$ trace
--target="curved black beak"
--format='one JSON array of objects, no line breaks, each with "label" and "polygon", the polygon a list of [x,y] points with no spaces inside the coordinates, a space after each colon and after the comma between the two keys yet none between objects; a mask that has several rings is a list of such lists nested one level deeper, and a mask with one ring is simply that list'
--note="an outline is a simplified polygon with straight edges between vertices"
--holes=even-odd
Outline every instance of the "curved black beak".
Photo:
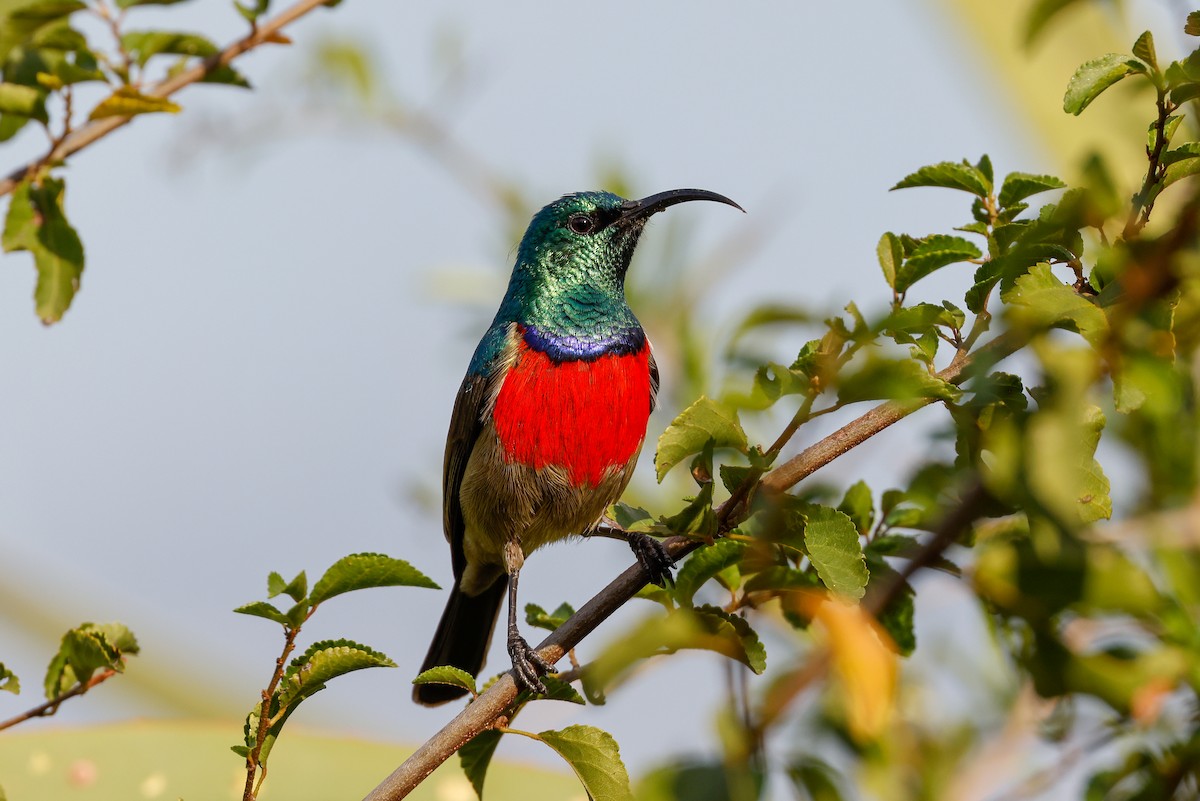
[{"label": "curved black beak", "polygon": [[736,202],[715,192],[697,189],[677,189],[654,194],[638,200],[625,201],[621,206],[619,222],[625,222],[647,217],[676,204],[689,201],[704,200],[719,202],[732,206],[744,212],[746,211]]}]

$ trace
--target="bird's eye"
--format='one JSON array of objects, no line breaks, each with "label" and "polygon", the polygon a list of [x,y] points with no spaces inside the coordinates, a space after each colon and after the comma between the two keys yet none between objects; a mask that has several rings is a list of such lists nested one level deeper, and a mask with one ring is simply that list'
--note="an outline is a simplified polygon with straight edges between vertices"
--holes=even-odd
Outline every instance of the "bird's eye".
[{"label": "bird's eye", "polygon": [[594,218],[586,214],[574,214],[568,220],[568,227],[574,232],[578,234],[590,234],[596,229],[596,222]]}]

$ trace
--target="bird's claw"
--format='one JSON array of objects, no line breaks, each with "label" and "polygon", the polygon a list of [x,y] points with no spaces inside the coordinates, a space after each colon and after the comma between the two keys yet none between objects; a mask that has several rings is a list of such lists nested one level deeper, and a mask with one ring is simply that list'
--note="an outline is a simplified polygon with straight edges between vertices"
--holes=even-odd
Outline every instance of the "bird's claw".
[{"label": "bird's claw", "polygon": [[545,695],[549,692],[539,677],[554,670],[553,666],[538,654],[519,633],[509,631],[508,650],[512,660],[514,677],[519,689],[541,695]]},{"label": "bird's claw", "polygon": [[674,583],[671,571],[675,564],[674,560],[667,552],[661,541],[642,532],[627,532],[628,542],[635,555],[638,562],[647,572],[652,583],[663,588]]}]

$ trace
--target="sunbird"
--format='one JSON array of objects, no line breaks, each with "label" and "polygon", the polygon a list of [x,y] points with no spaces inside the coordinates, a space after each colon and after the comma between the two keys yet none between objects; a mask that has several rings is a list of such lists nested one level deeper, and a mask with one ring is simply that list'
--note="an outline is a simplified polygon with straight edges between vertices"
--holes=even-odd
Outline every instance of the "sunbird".
[{"label": "sunbird", "polygon": [[[517,621],[517,582],[526,556],[547,543],[594,532],[631,479],[656,400],[660,376],[646,335],[626,300],[624,281],[634,250],[650,216],[684,201],[710,200],[742,208],[729,198],[707,190],[677,189],[630,201],[605,191],[567,194],[535,214],[519,245],[511,278],[496,316],[476,348],[454,404],[445,451],[443,475],[443,528],[451,550],[454,584],[421,671],[448,664],[476,676],[481,670],[506,590],[508,597],[507,646],[518,688],[545,694],[540,676],[552,670],[521,635]],[[661,543],[643,533],[627,533],[630,546],[655,583],[669,582],[672,563]],[[413,700],[427,706],[464,696],[465,689],[441,684],[417,684]]]}]

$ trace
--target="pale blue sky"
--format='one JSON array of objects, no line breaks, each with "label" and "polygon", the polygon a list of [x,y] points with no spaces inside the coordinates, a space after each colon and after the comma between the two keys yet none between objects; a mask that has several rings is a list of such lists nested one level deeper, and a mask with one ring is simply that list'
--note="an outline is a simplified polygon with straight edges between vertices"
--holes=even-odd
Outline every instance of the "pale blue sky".
[{"label": "pale blue sky", "polygon": [[[711,204],[680,206],[698,254],[769,212],[778,232],[705,306],[717,316],[750,297],[875,306],[886,300],[873,249],[881,231],[940,231],[967,220],[964,198],[929,190],[888,194],[888,186],[921,164],[990,153],[999,170],[1050,170],[936,5],[927,3],[411,4],[350,2],[289,29],[295,48],[264,48],[239,63],[259,88],[254,94],[203,86],[181,94],[182,118],[145,118],[71,160],[67,208],[88,249],[84,289],[63,323],[45,330],[32,314],[33,270],[25,254],[5,256],[0,284],[0,558],[30,599],[65,628],[84,619],[122,619],[141,636],[144,650],[132,672],[192,662],[192,681],[214,672],[249,705],[265,678],[279,643],[267,624],[228,611],[262,595],[266,570],[315,574],[345,552],[381,551],[407,559],[445,585],[451,572],[438,517],[407,500],[414,485],[436,491],[452,399],[477,337],[491,315],[430,293],[439,271],[493,268],[498,293],[513,247],[483,206],[413,148],[379,134],[332,133],[328,125],[225,158],[210,146],[182,165],[170,155],[201,113],[237,116],[264,102],[283,107],[306,45],[327,29],[362,36],[386,56],[387,80],[417,98],[428,95],[434,32],[456,31],[480,78],[454,117],[454,132],[486,160],[545,198],[593,186],[594,167],[605,156],[626,163],[643,193],[693,185],[725,193],[746,206],[748,218]],[[337,599],[314,620],[310,637],[350,636],[391,654],[401,670],[365,672],[335,683],[294,719],[382,737],[422,740],[451,713],[413,707],[407,691],[445,597],[431,591],[388,589]],[[669,692],[722,680],[716,656],[674,659],[616,694],[604,710],[542,704],[528,714],[531,729],[585,721],[612,730],[635,771],[690,745],[710,742],[710,709],[660,700]],[[523,601],[581,603],[632,560],[623,545],[596,542],[553,548],[531,559],[521,581]],[[926,444],[901,430],[834,465],[829,477],[897,484]],[[1,658],[26,679],[21,705],[32,705],[51,643],[36,642],[0,618]],[[63,723],[151,713],[113,685],[62,710]],[[193,27],[226,42],[240,27],[225,3],[208,1],[186,9]],[[42,144],[25,136],[2,150],[6,169]],[[627,614],[598,633],[601,642],[619,632]],[[966,286],[965,272],[929,292]],[[150,10],[145,25],[176,14]]]}]

